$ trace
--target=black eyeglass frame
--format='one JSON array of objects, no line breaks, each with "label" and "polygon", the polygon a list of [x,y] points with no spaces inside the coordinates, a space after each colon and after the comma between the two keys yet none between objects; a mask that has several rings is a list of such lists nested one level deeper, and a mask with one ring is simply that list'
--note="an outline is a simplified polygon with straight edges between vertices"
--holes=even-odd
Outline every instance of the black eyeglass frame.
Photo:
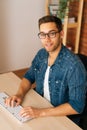
[{"label": "black eyeglass frame", "polygon": [[[59,33],[59,31],[53,31],[48,33],[44,33],[42,32],[38,33],[38,37],[41,39],[45,39],[47,35],[49,38],[55,38],[57,33]],[[43,36],[39,35],[41,34],[45,34]]]}]

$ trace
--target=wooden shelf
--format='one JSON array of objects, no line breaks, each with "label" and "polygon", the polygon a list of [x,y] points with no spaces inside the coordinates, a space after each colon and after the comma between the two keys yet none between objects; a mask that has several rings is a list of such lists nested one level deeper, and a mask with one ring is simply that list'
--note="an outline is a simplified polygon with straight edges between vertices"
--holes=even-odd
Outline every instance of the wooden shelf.
[{"label": "wooden shelf", "polygon": [[75,28],[79,25],[78,24],[77,22],[73,23],[68,23],[67,27],[68,25],[68,28]]}]

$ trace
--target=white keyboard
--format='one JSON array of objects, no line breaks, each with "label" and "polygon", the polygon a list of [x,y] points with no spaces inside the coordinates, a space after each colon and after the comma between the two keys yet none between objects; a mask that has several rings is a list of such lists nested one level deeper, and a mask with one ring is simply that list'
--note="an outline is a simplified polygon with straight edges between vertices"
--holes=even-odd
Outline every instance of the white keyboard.
[{"label": "white keyboard", "polygon": [[5,104],[5,99],[9,97],[6,93],[2,92],[0,94],[0,105],[1,107],[6,109],[6,110],[10,112],[8,113],[11,113],[15,118],[16,116],[16,120],[17,118],[21,123],[22,121],[22,123],[27,121],[33,118],[25,118],[20,116],[19,113],[22,108],[22,106],[21,105],[13,107],[10,107]]}]

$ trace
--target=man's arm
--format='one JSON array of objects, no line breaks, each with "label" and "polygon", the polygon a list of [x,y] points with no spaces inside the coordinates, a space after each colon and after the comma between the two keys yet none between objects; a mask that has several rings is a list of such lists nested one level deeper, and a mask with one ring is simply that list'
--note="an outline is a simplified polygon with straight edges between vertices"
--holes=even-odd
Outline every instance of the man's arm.
[{"label": "man's arm", "polygon": [[80,114],[74,109],[73,109],[69,103],[65,103],[56,107],[45,109],[43,110],[45,110],[44,113],[45,116],[51,116],[49,115],[56,116],[63,116],[75,114]]},{"label": "man's arm", "polygon": [[29,91],[29,88],[30,90],[32,85],[30,81],[25,78],[23,78],[21,82],[18,90],[16,94],[16,96],[23,98],[24,98],[25,94]]},{"label": "man's arm", "polygon": [[38,109],[40,108],[27,107],[23,108],[20,113],[21,116],[24,117],[30,117],[34,118],[39,117],[54,116],[65,116],[69,115],[78,114],[78,112],[72,108],[70,104],[69,103],[65,103],[61,105],[56,107],[46,108],[42,108]]}]

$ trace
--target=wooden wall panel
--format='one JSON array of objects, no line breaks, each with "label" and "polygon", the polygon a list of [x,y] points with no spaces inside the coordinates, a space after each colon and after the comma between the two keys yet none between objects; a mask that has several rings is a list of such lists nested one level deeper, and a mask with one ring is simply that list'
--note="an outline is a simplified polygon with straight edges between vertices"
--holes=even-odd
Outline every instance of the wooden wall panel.
[{"label": "wooden wall panel", "polygon": [[83,14],[82,20],[81,33],[80,40],[79,51],[82,55],[83,54],[87,56],[87,0],[84,0]]},{"label": "wooden wall panel", "polygon": [[15,73],[18,77],[23,78],[24,75],[29,68],[23,68],[25,69],[16,70],[12,72]]}]

